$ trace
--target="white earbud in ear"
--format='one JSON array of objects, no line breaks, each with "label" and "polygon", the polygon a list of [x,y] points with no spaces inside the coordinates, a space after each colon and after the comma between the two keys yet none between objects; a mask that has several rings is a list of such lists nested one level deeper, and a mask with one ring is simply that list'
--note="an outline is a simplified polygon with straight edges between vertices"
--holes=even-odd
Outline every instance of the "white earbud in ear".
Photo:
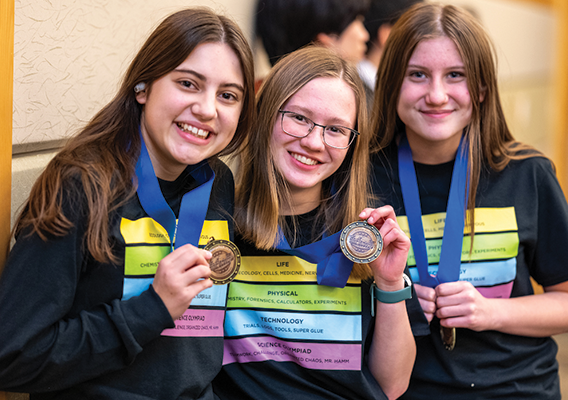
[{"label": "white earbud in ear", "polygon": [[145,90],[146,88],[146,84],[143,82],[141,82],[134,86],[134,92],[137,94]]}]

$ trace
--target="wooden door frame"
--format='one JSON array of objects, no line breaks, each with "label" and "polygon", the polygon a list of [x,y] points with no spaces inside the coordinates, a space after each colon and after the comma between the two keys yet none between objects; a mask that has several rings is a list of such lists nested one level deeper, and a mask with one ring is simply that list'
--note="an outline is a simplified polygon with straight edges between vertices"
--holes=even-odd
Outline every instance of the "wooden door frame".
[{"label": "wooden door frame", "polygon": [[[14,14],[15,0],[1,0],[0,5],[0,54],[3,54],[0,58],[0,274],[4,266],[10,242],[11,200],[12,123],[13,97],[13,71],[14,37]],[[6,400],[8,395],[4,392],[0,392],[0,400]]]},{"label": "wooden door frame", "polygon": [[0,273],[4,265],[9,246],[10,226],[11,216],[10,212],[11,204],[11,182],[12,140],[13,82],[14,26],[14,12],[15,0],[2,0],[0,3],[0,52],[3,56],[0,59]]}]

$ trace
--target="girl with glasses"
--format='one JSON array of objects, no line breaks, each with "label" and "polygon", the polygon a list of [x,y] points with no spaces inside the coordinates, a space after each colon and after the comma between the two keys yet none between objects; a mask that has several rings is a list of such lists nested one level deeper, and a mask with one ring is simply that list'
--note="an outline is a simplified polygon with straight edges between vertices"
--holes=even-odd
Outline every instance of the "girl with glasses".
[{"label": "girl with glasses", "polygon": [[0,390],[31,392],[31,399],[215,399],[210,382],[221,368],[226,286],[212,285],[210,265],[211,253],[200,248],[209,238],[228,239],[232,236],[233,180],[230,171],[216,157],[237,148],[249,131],[253,115],[253,56],[242,32],[234,22],[207,9],[195,8],[173,13],[155,29],[132,61],[116,96],[52,160],[34,186],[16,225],[16,242],[8,258],[0,283]]},{"label": "girl with glasses", "polygon": [[[413,6],[393,27],[380,63],[375,98],[373,123],[377,141],[373,162],[376,194],[395,208],[401,225],[408,226],[413,248],[408,264],[423,311],[413,322],[429,328],[429,334],[417,340],[417,359],[410,386],[403,399],[560,399],[556,343],[550,336],[568,331],[568,269],[565,265],[568,257],[568,205],[556,179],[552,163],[541,153],[515,140],[508,128],[499,98],[495,60],[490,39],[476,19],[459,7],[426,3]],[[534,295],[531,277],[544,287],[544,294]]]},{"label": "girl with glasses", "polygon": [[[241,268],[235,280],[230,283],[225,324],[225,351],[222,371],[214,383],[214,389],[221,399],[284,399],[395,398],[406,390],[415,352],[405,301],[411,294],[403,273],[409,242],[398,226],[392,208],[368,209],[369,136],[363,87],[355,69],[330,50],[313,46],[294,52],[275,65],[257,95],[257,120],[242,150],[237,181],[235,217],[238,229],[237,244],[243,256]],[[382,253],[375,261],[353,264],[339,249],[338,233],[348,224],[363,219],[380,231],[383,243]]]}]

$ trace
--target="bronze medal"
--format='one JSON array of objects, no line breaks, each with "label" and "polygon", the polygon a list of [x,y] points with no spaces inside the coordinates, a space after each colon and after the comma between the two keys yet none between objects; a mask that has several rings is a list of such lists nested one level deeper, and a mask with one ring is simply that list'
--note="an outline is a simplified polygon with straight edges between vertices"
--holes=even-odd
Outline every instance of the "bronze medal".
[{"label": "bronze medal", "polygon": [[451,328],[440,326],[440,333],[442,341],[446,349],[450,351],[454,349],[456,342],[456,332],[455,328]]},{"label": "bronze medal", "polygon": [[368,263],[374,261],[381,253],[383,246],[383,239],[378,229],[374,226],[369,224],[365,221],[357,221],[346,226],[343,230],[340,236],[340,243],[341,249],[347,258],[356,263]]},{"label": "bronze medal", "polygon": [[226,240],[215,240],[213,237],[207,244],[204,249],[209,251],[212,253],[212,257],[209,261],[211,272],[210,278],[215,285],[222,285],[231,282],[236,276],[240,268],[241,256],[239,250],[235,244]]}]

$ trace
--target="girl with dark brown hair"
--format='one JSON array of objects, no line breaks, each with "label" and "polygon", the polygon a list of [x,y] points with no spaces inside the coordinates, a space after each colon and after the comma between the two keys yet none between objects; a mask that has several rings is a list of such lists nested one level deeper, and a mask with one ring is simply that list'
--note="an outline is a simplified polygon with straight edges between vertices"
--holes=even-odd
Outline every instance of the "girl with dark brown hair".
[{"label": "girl with dark brown hair", "polygon": [[0,284],[0,390],[31,392],[33,399],[61,398],[126,399],[156,398],[171,399],[214,399],[210,383],[221,367],[226,286],[211,285],[209,262],[212,253],[198,248],[212,238],[229,240],[232,236],[233,180],[230,171],[217,157],[238,148],[251,126],[253,114],[253,57],[242,32],[234,22],[207,9],[197,8],[173,13],[158,26],[132,61],[117,95],[51,161],[34,186],[15,227],[16,243],[8,258]]}]

